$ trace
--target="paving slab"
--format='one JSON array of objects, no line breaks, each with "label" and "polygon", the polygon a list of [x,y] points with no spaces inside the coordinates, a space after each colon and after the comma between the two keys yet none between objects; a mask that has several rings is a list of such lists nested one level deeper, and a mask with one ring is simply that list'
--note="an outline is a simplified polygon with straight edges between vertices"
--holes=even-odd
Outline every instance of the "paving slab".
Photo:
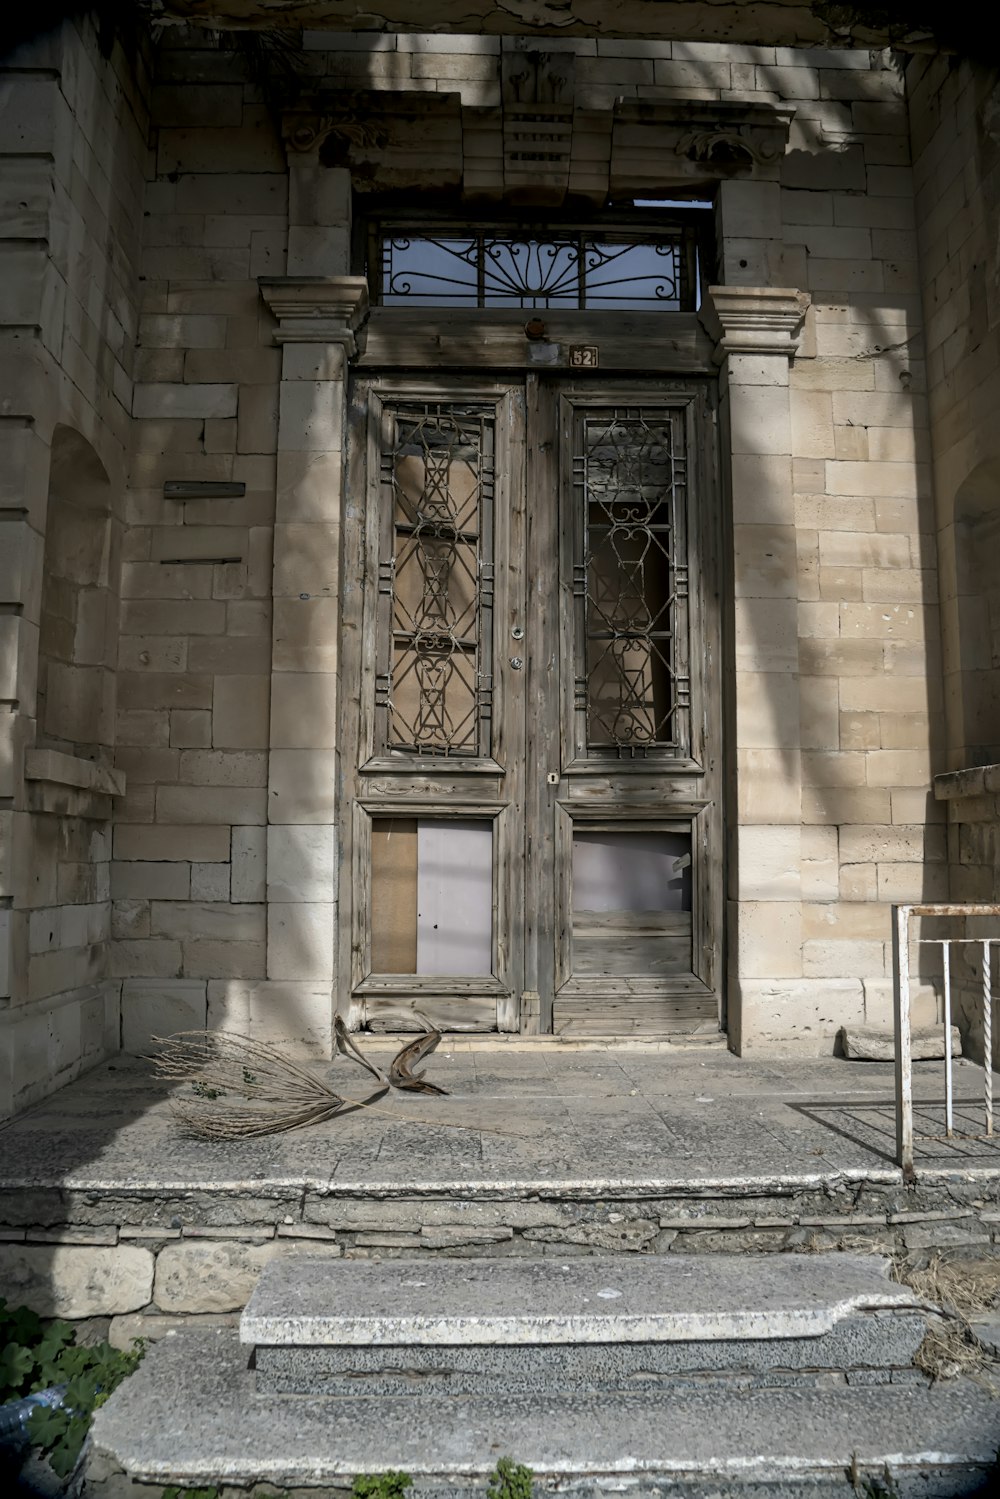
[{"label": "paving slab", "polygon": [[[359,1111],[286,1135],[230,1143],[189,1138],[171,1117],[167,1090],[142,1059],[121,1058],[99,1067],[0,1129],[0,1191],[57,1187],[77,1191],[256,1191],[292,1189],[357,1195],[459,1192],[463,1196],[574,1192],[722,1190],[867,1180],[891,1184],[902,1180],[892,1158],[894,1133],[891,1068],[877,1062],[853,1063],[833,1058],[783,1062],[740,1059],[717,1047],[669,1050],[656,1046],[574,1048],[554,1041],[488,1044],[483,1040],[442,1042],[427,1070],[452,1090],[446,1098],[390,1096],[381,1102],[386,1112]],[[926,1180],[1000,1176],[1000,1140],[917,1140],[917,1169]],[[914,1067],[921,1122],[937,1127],[942,1070],[935,1062]],[[981,1069],[963,1061],[955,1070],[957,1110],[974,1125],[983,1082]],[[318,1069],[336,1088],[362,1098],[366,1087],[357,1070],[341,1059]]]},{"label": "paving slab", "polygon": [[[686,1480],[707,1480],[706,1491],[728,1494],[757,1484],[757,1492],[802,1494],[827,1479],[848,1493],[847,1472],[881,1475],[887,1463],[906,1494],[908,1475],[959,1473],[959,1486],[973,1470],[993,1470],[1000,1439],[1000,1404],[976,1383],[961,1380],[924,1389],[890,1384],[829,1389],[731,1390],[712,1387],[609,1396],[412,1397],[343,1399],[258,1395],[236,1333],[225,1330],[174,1333],[151,1347],[139,1369],[95,1415],[93,1444],[142,1482],[187,1484],[272,1482],[277,1485],[349,1484],[356,1475],[395,1469],[413,1474],[417,1494],[446,1487],[455,1495],[478,1489],[504,1453],[531,1467],[539,1479],[615,1492],[650,1479],[680,1495]],[[924,1494],[945,1492],[932,1484]]]},{"label": "paving slab", "polygon": [[248,1345],[520,1345],[773,1339],[821,1336],[853,1312],[881,1309],[910,1309],[919,1304],[910,1289],[888,1278],[888,1261],[875,1256],[774,1254],[762,1256],[722,1253],[709,1256],[603,1256],[574,1259],[442,1261],[431,1259],[407,1261],[406,1267],[363,1260],[273,1262],[265,1268],[241,1319],[241,1340]]}]

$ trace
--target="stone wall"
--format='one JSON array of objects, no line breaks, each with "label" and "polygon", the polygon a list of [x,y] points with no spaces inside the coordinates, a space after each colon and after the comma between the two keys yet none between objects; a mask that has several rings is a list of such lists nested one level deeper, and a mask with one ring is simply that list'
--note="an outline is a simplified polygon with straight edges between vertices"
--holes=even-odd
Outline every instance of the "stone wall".
[{"label": "stone wall", "polygon": [[0,990],[0,1115],[25,1105],[119,1047],[118,991],[108,978],[110,812],[122,784],[113,767],[114,676],[123,492],[131,410],[143,172],[147,123],[142,53],[108,37],[103,55],[94,22],[84,17],[19,49],[0,64],[0,187],[4,228],[0,252]]},{"label": "stone wall", "polygon": [[848,1251],[895,1255],[923,1264],[934,1253],[984,1257],[1000,1253],[1000,1216],[995,1185],[952,1180],[945,1203],[940,1187],[840,1180],[816,1186],[759,1184],[740,1190],[717,1187],[648,1197],[619,1192],[598,1199],[584,1191],[458,1199],[390,1196],[340,1197],[293,1187],[254,1192],[247,1184],[227,1194],[205,1191],[105,1195],[62,1192],[5,1193],[0,1199],[0,1275],[10,1297],[51,1316],[116,1316],[112,1339],[127,1347],[132,1336],[157,1334],[189,1316],[223,1317],[244,1307],[264,1265],[276,1257],[410,1259],[427,1257],[492,1258],[634,1253],[742,1253]]},{"label": "stone wall", "polygon": [[[86,876],[68,899],[88,910],[58,925],[59,881],[43,895],[7,888],[16,975],[29,973],[29,907],[36,909],[35,991],[19,977],[16,1004],[66,994],[75,953],[87,951],[86,982],[111,1004],[101,1046],[116,1041],[118,982],[126,1047],[182,1026],[229,1026],[320,1053],[330,1049],[336,900],[335,801],[338,704],[339,532],[344,364],[351,335],[327,347],[274,345],[281,277],[351,272],[350,175],[283,139],[253,51],[196,27],[168,26],[158,41],[148,120],[120,47],[105,64],[89,32],[66,29],[51,77],[14,78],[14,87],[50,90],[52,181],[39,229],[29,214],[19,289],[35,286],[36,311],[9,311],[11,354],[37,324],[12,383],[22,404],[41,368],[46,420],[2,433],[41,499],[26,511],[17,468],[5,502],[28,561],[10,568],[13,591],[31,574],[38,601],[4,615],[11,686],[8,822],[28,827],[22,745],[94,763],[115,780],[56,792],[36,765],[34,800],[81,819],[61,858]],[[572,58],[578,109],[598,116],[618,101],[770,104],[795,111],[784,159],[732,174],[717,187],[718,282],[734,293],[785,288],[806,319],[780,356],[727,355],[734,595],[730,623],[730,1033],[738,1048],[829,1050],[843,1022],[889,1023],[889,903],[946,894],[946,845],[930,777],[943,766],[936,542],[949,543],[933,512],[913,186],[903,72],[891,55],[735,45],[560,38],[547,44]],[[114,768],[106,731],[47,735],[32,722],[49,443],[61,423],[82,434],[105,473],[110,497],[107,581],[63,586],[48,613],[43,683],[101,663],[65,658],[63,614],[103,591],[110,611],[119,597],[115,547],[121,547]],[[487,111],[500,99],[503,58],[532,45],[519,38],[306,33],[293,62],[303,93],[322,86],[330,99],[361,88]],[[475,130],[448,129],[393,162],[398,187],[445,162],[457,181],[476,182]],[[32,1010],[35,1062],[19,1075],[22,1102],[101,1048],[59,1043]],[[909,62],[917,148],[926,153],[920,93],[946,64]],[[107,983],[106,798],[115,802],[111,879],[114,984]],[[98,127],[121,155],[112,193],[89,143]],[[658,166],[653,156],[642,169],[655,197]],[[934,350],[951,346],[936,320]],[[370,183],[354,180],[358,208]]]},{"label": "stone wall", "polygon": [[[1000,743],[1000,600],[996,564],[1000,519],[1000,438],[995,417],[1000,404],[1000,262],[996,256],[1000,226],[1000,75],[997,70],[952,58],[914,58],[907,73],[927,348],[936,525],[940,563],[945,728],[948,772],[936,781],[940,804],[947,812],[949,899],[959,902],[990,903],[1000,899],[1000,845],[997,838]],[[973,1055],[982,1056],[982,966],[979,946],[955,954],[955,1000]],[[995,923],[974,922],[949,934],[983,936]]]}]

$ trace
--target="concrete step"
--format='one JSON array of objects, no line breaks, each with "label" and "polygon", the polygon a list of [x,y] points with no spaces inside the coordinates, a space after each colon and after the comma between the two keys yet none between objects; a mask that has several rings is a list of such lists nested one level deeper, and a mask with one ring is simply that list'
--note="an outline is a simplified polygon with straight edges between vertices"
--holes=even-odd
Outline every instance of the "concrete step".
[{"label": "concrete step", "polygon": [[396,1469],[413,1475],[413,1499],[481,1499],[498,1457],[507,1454],[534,1470],[537,1493],[553,1488],[591,1498],[625,1489],[637,1496],[668,1493],[675,1499],[739,1496],[748,1499],[811,1499],[820,1494],[855,1499],[867,1478],[884,1484],[886,1463],[898,1499],[945,1499],[996,1492],[994,1464],[1000,1441],[1000,1404],[976,1383],[825,1388],[733,1391],[719,1385],[589,1397],[585,1395],[355,1398],[265,1396],[255,1389],[246,1349],[231,1330],[178,1331],[151,1348],[140,1368],[97,1413],[93,1433],[97,1464],[118,1465],[144,1484],[209,1484],[349,1487],[356,1475]]},{"label": "concrete step", "polygon": [[630,1390],[696,1374],[773,1376],[835,1370],[901,1370],[910,1366],[927,1324],[911,1290],[889,1280],[887,1261],[872,1256],[709,1255],[453,1261],[275,1261],[266,1267],[241,1319],[240,1340],[253,1354],[261,1393],[353,1395]]}]

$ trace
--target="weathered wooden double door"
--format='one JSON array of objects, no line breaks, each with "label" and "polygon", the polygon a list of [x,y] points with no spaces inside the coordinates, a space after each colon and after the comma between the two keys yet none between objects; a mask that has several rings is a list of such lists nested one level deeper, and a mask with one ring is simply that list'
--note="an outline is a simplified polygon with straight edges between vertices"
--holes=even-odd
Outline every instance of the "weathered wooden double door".
[{"label": "weathered wooden double door", "polygon": [[565,371],[483,378],[358,378],[353,392],[344,545],[342,932],[344,1006],[354,1027],[404,1028],[417,1014],[447,1028],[590,1035],[665,1036],[718,1026],[722,889],[719,632],[712,392],[708,381],[571,380]]}]

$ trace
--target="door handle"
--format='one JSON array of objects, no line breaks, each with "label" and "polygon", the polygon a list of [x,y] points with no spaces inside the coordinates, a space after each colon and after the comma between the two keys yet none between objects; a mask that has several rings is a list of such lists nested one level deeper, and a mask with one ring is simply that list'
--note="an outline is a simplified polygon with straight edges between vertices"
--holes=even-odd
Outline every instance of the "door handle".
[{"label": "door handle", "polygon": [[509,658],[509,665],[515,670],[519,671],[523,669],[524,662],[522,658],[518,656],[513,656]]}]

